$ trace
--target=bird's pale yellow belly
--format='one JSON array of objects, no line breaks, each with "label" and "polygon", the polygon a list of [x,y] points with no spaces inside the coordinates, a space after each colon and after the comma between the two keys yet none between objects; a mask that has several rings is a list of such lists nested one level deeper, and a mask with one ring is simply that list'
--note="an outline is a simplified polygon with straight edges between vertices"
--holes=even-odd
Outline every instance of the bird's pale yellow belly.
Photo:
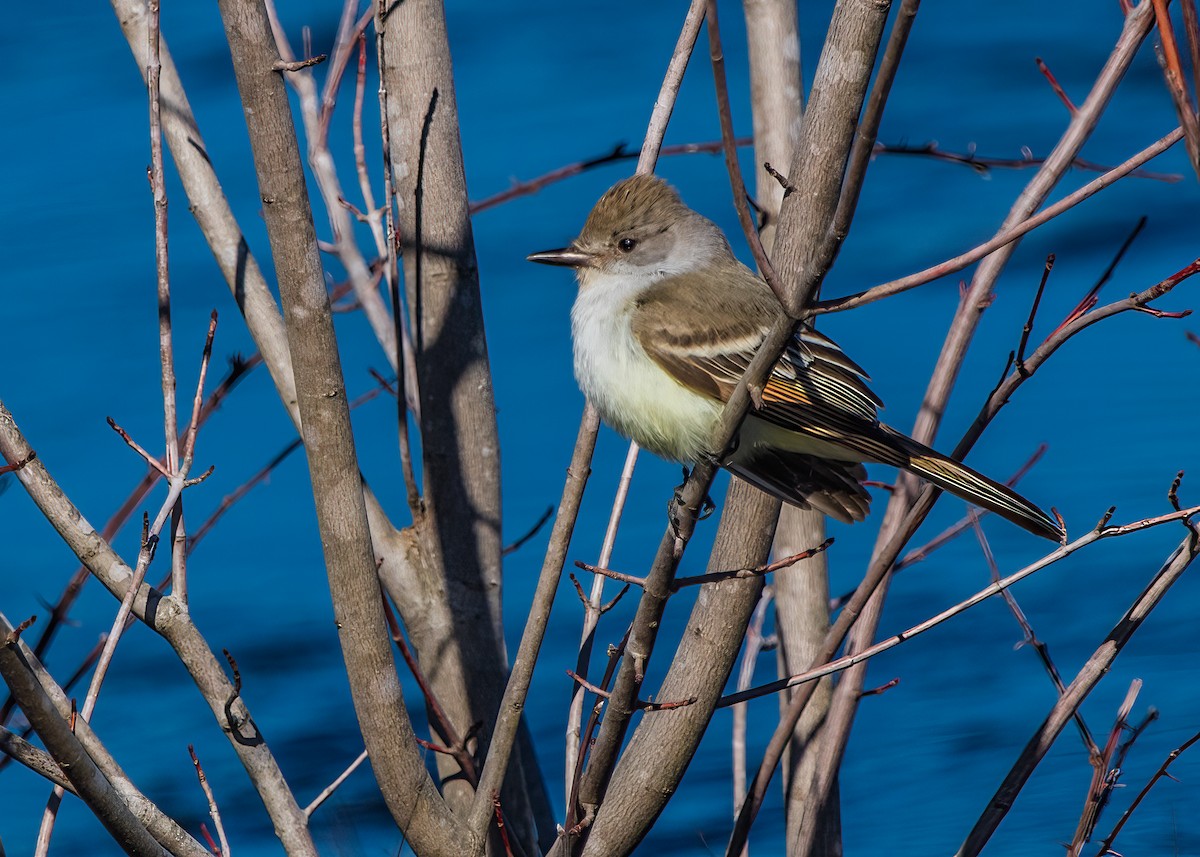
[{"label": "bird's pale yellow belly", "polygon": [[692,462],[707,450],[722,407],[719,401],[697,393],[678,383],[652,360],[633,336],[627,317],[608,313],[581,295],[573,311],[575,374],[582,391],[597,409],[602,419],[621,434],[661,457],[682,462]]}]

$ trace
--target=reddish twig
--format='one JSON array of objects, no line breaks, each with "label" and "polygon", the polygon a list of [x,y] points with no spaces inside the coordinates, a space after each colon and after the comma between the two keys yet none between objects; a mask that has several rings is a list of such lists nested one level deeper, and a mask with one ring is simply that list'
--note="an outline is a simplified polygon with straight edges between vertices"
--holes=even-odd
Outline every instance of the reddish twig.
[{"label": "reddish twig", "polygon": [[1039,69],[1048,82],[1054,92],[1062,102],[1072,117],[1077,113],[1077,108],[1067,95],[1065,91],[1042,58],[1036,57],[1035,61]]},{"label": "reddish twig", "polygon": [[1177,128],[1116,167],[1036,214],[967,252],[914,274],[873,287],[865,291],[840,298],[816,302],[810,309],[812,314],[843,311],[909,290],[960,270],[1018,239],[1102,190],[1173,146],[1183,138],[1183,129]]},{"label": "reddish twig", "polygon": [[426,702],[432,726],[439,734],[448,749],[437,749],[455,758],[469,784],[473,787],[478,785],[479,778],[474,756],[466,749],[466,740],[461,738],[430,685],[402,633],[397,619],[385,595],[381,590],[380,594],[390,634],[397,645]]},{"label": "reddish twig", "polygon": [[802,560],[810,558],[827,550],[834,542],[834,538],[830,537],[816,547],[752,568],[745,568],[676,578],[672,584],[672,592],[678,592],[682,587],[724,581],[722,580],[756,577],[791,567]]},{"label": "reddish twig", "polygon": [[[638,159],[639,152],[630,150],[624,141],[616,144],[606,153],[559,167],[532,179],[514,183],[510,188],[479,200],[470,204],[470,211],[473,215],[521,197],[534,194],[552,184],[604,165]],[[722,140],[680,144],[662,147],[659,154],[663,156],[674,156],[690,154],[719,154],[722,150]],[[735,142],[740,148],[752,145],[752,137],[738,137]]]},{"label": "reddish twig", "polygon": [[36,451],[30,451],[24,458],[16,462],[0,466],[0,474],[4,474],[20,470],[36,458]]},{"label": "reddish twig", "polygon": [[15,626],[12,631],[7,634],[0,643],[5,646],[15,646],[24,631],[37,622],[37,615],[33,615]]},{"label": "reddish twig", "polygon": [[[750,567],[676,578],[669,586],[669,592],[674,593],[687,586],[700,585],[728,580],[762,576],[766,574],[788,568],[803,560],[825,551],[835,540],[831,537],[818,546],[778,560],[751,568]],[[575,565],[581,569],[632,585],[644,587],[646,578],[644,578],[576,560]]]},{"label": "reddish twig", "polygon": [[620,572],[580,561],[575,561],[575,565],[580,569],[612,579],[629,584],[645,588],[645,578]]},{"label": "reddish twig", "polygon": [[134,451],[153,469],[157,471],[162,477],[169,479],[170,475],[166,465],[162,463],[143,448],[110,416],[105,418],[108,424],[124,441]]},{"label": "reddish twig", "polygon": [[[987,157],[976,154],[973,145],[964,153],[952,152],[941,149],[935,141],[917,146],[876,143],[872,155],[895,155],[922,156],[949,163],[969,167],[981,176],[986,176],[994,169],[1010,169],[1017,170],[1043,166],[1047,160],[1042,157],[1035,157],[1028,148],[1022,148],[1022,158]],[[1134,169],[1128,173],[1129,177],[1140,178],[1168,183],[1179,183],[1184,177],[1177,173],[1165,173],[1141,169]],[[1105,165],[1075,156],[1069,164],[1072,168],[1087,172],[1106,173],[1114,168],[1110,165]]]},{"label": "reddish twig", "polygon": [[499,794],[494,792],[492,798],[496,826],[506,857],[513,857],[514,853],[513,845],[508,836],[500,799]]},{"label": "reddish twig", "polygon": [[870,689],[864,690],[859,693],[859,697],[863,698],[875,695],[880,695],[897,686],[900,682],[900,678],[893,678],[884,684]]},{"label": "reddish twig", "polygon": [[230,850],[214,794],[192,744],[188,744],[188,751],[196,771],[199,783],[206,797],[209,808],[209,812],[220,841],[220,847],[216,854],[221,855],[230,855]]},{"label": "reddish twig", "polygon": [[[1200,121],[1192,98],[1187,91],[1182,64],[1167,5],[1167,0],[1152,0],[1160,42],[1158,56],[1163,72],[1166,88],[1171,98],[1184,133],[1184,141],[1193,170],[1200,176]],[[1197,51],[1195,39],[1195,23],[1193,19],[1188,35],[1194,58]],[[1194,7],[1192,13],[1194,19]]]},{"label": "reddish twig", "polygon": [[1080,317],[1096,306],[1101,288],[1109,281],[1117,266],[1127,252],[1146,224],[1147,218],[1142,216],[1116,253],[1109,265],[1098,279],[1072,311],[1062,321],[1056,331]]}]

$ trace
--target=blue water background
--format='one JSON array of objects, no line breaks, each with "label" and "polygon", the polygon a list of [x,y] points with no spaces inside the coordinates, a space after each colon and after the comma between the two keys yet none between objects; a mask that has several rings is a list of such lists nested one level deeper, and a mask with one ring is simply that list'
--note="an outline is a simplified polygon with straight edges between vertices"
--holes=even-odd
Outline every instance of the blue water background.
[{"label": "blue water background", "polygon": [[[141,464],[104,423],[110,414],[152,451],[162,448],[145,90],[110,9],[99,4],[13,4],[0,40],[11,71],[0,92],[5,201],[0,218],[5,253],[0,393],[44,463],[98,528],[141,476]],[[955,850],[1056,694],[1004,605],[996,599],[872,662],[868,687],[899,677],[899,686],[862,704],[841,777],[846,854],[941,855]],[[448,9],[469,186],[474,199],[626,141],[636,151],[685,9],[684,3],[497,4],[468,0]],[[1061,510],[1073,535],[1085,532],[1112,503],[1121,521],[1167,512],[1166,491],[1177,469],[1196,469],[1194,385],[1200,353],[1184,336],[1195,324],[1130,313],[1107,321],[1073,340],[1013,400],[969,457],[975,467],[1004,478],[1045,441],[1050,450],[1021,486],[1030,498]],[[341,664],[302,458],[294,456],[248,496],[191,558],[191,610],[212,645],[237,655],[247,701],[303,804],[361,750]],[[1121,27],[1116,2],[925,4],[881,128],[881,139],[1003,157],[1048,153],[1068,118],[1033,62],[1043,56],[1074,100],[1081,101]],[[583,402],[571,376],[568,314],[574,288],[567,272],[527,265],[524,255],[573,238],[594,198],[633,167],[629,162],[586,173],[476,217],[475,231],[502,438],[506,537],[517,538],[558,498]],[[1058,254],[1033,339],[1038,342],[1082,298],[1141,214],[1150,222],[1100,299],[1104,303],[1159,281],[1197,256],[1197,187],[1179,147],[1150,166],[1186,175],[1182,184],[1128,179],[1022,242],[984,319],[938,439],[948,449],[966,428],[1016,345],[1047,252]],[[207,811],[185,748],[194,743],[213,785],[235,852],[246,857],[282,853],[233,753],[166,644],[138,626],[122,645],[93,720],[135,783],[196,835]],[[933,264],[990,237],[1031,172],[998,170],[983,178],[960,166],[895,155],[873,162],[854,227],[824,293],[838,296]],[[1154,705],[1162,714],[1130,753],[1112,809],[1121,809],[1167,754],[1200,727],[1198,589],[1186,576],[1149,620],[1083,709],[1101,743],[1131,679],[1144,680],[1134,718]],[[1176,525],[1095,546],[1018,586],[1016,596],[1069,681],[1184,533]],[[250,152],[215,4],[165,3],[163,27],[221,180],[261,265],[270,267]],[[822,327],[870,371],[892,425],[910,428],[966,272],[886,302],[823,320]],[[173,175],[169,175],[173,301],[181,398],[188,398],[210,309],[221,311],[216,363],[253,347]],[[186,498],[192,527],[293,437],[263,369],[246,380],[200,434],[197,463],[217,472]],[[987,852],[996,855],[1054,854],[1073,833],[1092,769],[1076,733],[1068,727],[1022,794]],[[77,564],[17,484],[0,496],[0,609],[12,620],[46,613]],[[643,854],[720,854],[730,826],[728,712],[721,713]],[[562,736],[581,610],[565,581],[527,711],[551,791],[560,809]],[[1184,756],[1130,822],[1117,847],[1125,854],[1200,854],[1200,756]],[[1114,165],[1177,124],[1149,46],[1144,47],[1084,156]],[[895,581],[881,629],[905,628],[986,585],[989,572],[973,539],[961,538]],[[323,854],[393,855],[402,843],[364,769],[313,817]],[[657,545],[677,467],[643,457],[613,562],[636,573]],[[354,413],[363,469],[398,522],[406,520],[391,405],[381,398]],[[745,259],[722,160],[707,155],[665,159],[659,167],[692,205],[721,223]],[[30,853],[48,786],[13,765],[0,775],[0,836],[10,856]],[[605,429],[570,558],[595,560],[626,443]],[[110,623],[116,603],[92,581],[48,658],[57,675],[69,674]],[[667,143],[719,137],[706,51],[701,48],[683,86]],[[368,390],[385,360],[360,316],[341,315],[337,323],[351,395]],[[515,650],[546,540],[545,531],[505,563],[509,648]],[[876,518],[853,528],[831,525],[833,590],[853,587],[873,544]],[[744,30],[737,5],[724,4],[722,22],[738,133],[749,133]],[[52,854],[119,853],[79,802],[66,802]],[[307,24],[318,52],[331,43],[337,4],[287,1],[281,11],[296,47]],[[984,524],[1005,573],[1038,557],[1044,546],[1003,520]],[[810,80],[830,3],[802,3],[805,78]],[[332,132],[345,186],[355,196],[347,89]],[[775,790],[756,830],[759,853],[779,853],[782,816]],[[772,730],[778,703],[770,697],[751,706],[751,764]],[[670,605],[651,689],[691,605],[684,595]],[[944,497],[917,543],[963,515],[963,503]],[[618,640],[633,609],[632,599],[605,617],[600,642]],[[710,523],[685,559],[684,574],[702,570]],[[1162,301],[1171,310],[1197,305],[1192,283]],[[136,556],[136,525],[116,540],[128,561]],[[1093,178],[1073,171],[1057,194]],[[772,675],[775,656],[763,655],[759,677]],[[1185,503],[1200,496],[1185,480]]]}]

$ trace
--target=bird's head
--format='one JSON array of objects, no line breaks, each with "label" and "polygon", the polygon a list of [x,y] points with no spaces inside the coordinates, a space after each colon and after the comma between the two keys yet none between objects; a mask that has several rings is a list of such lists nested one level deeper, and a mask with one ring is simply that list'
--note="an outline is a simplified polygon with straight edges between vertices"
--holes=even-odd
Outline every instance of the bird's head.
[{"label": "bird's head", "polygon": [[586,288],[600,274],[649,282],[705,267],[718,258],[732,258],[732,253],[724,236],[716,225],[684,204],[675,190],[662,179],[648,175],[634,175],[616,184],[604,194],[592,209],[579,236],[565,248],[534,253],[527,257],[529,261],[575,268],[582,288]]}]

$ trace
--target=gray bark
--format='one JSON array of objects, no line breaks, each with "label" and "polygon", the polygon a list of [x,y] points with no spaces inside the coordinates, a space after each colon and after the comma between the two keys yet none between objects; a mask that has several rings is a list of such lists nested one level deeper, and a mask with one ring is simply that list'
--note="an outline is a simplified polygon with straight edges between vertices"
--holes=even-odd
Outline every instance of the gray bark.
[{"label": "gray bark", "polygon": [[[629,854],[646,834],[674,792],[695,753],[731,671],[762,586],[762,578],[735,579],[703,586],[665,679],[654,698],[663,702],[697,696],[696,703],[679,709],[644,714],[617,765],[584,850],[586,857]],[[708,566],[710,572],[757,565],[769,549],[780,503],[741,481],[732,480],[723,504],[724,511]]]},{"label": "gray bark", "polygon": [[[756,199],[767,218],[760,235],[765,249],[771,251],[785,189],[764,167],[767,162],[779,169],[790,163],[802,129],[803,113],[798,8],[791,0],[747,0],[744,6],[747,25],[754,134]],[[775,576],[775,622],[779,640],[779,671],[782,678],[808,668],[829,628],[828,553],[822,552]],[[824,679],[794,730],[795,742],[785,760],[784,792],[788,843],[794,842],[815,770],[820,727],[828,709],[833,680]],[[821,513],[783,506],[772,553],[777,557],[793,555],[825,541],[825,519]],[[819,855],[840,855],[839,811],[835,794],[824,807],[826,837]],[[786,710],[789,693],[780,695],[781,710]]]},{"label": "gray bark", "polygon": [[[501,624],[501,522],[499,442],[461,148],[451,58],[441,0],[409,0],[392,6],[381,25],[385,63],[383,71],[404,275],[420,392],[424,508],[414,524],[426,594],[435,595],[428,613],[407,612],[403,617],[428,679],[460,735],[479,722],[477,755],[484,757],[508,674]],[[517,749],[500,797],[510,831],[530,850],[536,839],[524,782],[528,760]],[[458,777],[454,759],[438,754],[447,802],[466,813],[474,796],[470,785]],[[530,766],[530,777],[540,780],[540,775]]]},{"label": "gray bark", "polygon": [[350,423],[348,405],[299,148],[281,73],[273,69],[279,58],[264,8],[251,0],[222,0],[220,6],[251,139],[262,202],[284,311],[304,441],[338,630],[356,711],[375,775],[391,813],[421,854],[458,854],[465,833],[438,793],[424,767],[402,697],[379,592],[365,504]]}]

